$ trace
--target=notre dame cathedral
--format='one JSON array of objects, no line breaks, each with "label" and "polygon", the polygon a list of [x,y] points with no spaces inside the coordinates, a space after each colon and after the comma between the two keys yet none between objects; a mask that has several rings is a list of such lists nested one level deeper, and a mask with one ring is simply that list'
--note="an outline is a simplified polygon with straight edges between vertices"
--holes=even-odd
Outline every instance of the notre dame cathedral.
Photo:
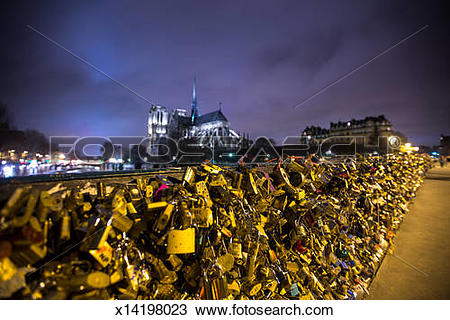
[{"label": "notre dame cathedral", "polygon": [[207,148],[219,150],[223,152],[234,152],[248,144],[248,137],[242,136],[237,133],[231,128],[228,120],[222,112],[220,105],[218,110],[206,114],[200,115],[198,106],[197,95],[196,80],[194,77],[192,102],[190,113],[185,109],[175,109],[170,113],[165,106],[157,105],[152,105],[149,112],[148,123],[148,129],[149,153],[156,154],[158,153],[157,149],[160,141],[166,138],[170,138],[177,142],[188,141],[190,145],[194,145],[200,148]]}]

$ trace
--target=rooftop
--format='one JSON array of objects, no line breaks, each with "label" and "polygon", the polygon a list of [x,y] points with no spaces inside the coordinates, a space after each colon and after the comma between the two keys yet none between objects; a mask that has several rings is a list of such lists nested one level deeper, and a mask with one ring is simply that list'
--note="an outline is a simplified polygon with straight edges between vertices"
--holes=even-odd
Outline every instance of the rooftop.
[{"label": "rooftop", "polygon": [[[195,119],[195,125],[198,125],[210,122],[219,121],[221,121],[228,122],[227,118],[224,116],[221,110],[217,110],[201,115]],[[187,116],[179,116],[180,122],[185,125],[190,125],[192,124],[191,119],[191,117]]]}]

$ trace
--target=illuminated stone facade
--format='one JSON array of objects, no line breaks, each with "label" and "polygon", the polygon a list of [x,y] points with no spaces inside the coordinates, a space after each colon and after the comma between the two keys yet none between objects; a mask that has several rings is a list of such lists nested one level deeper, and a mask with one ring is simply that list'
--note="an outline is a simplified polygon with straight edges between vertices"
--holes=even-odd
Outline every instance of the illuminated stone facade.
[{"label": "illuminated stone facade", "polygon": [[175,109],[170,113],[166,107],[158,105],[153,105],[150,110],[148,120],[148,137],[150,142],[150,146],[157,144],[159,139],[166,138],[170,138],[176,141],[187,140],[194,143],[200,147],[206,146],[211,147],[219,147],[232,150],[240,147],[244,139],[232,129],[230,127],[229,122],[223,113],[220,107],[215,111],[201,115],[199,113],[196,88],[196,82],[194,79],[193,92],[193,97],[190,115],[186,109]]},{"label": "illuminated stone facade", "polygon": [[386,119],[384,115],[381,115],[377,117],[369,117],[359,120],[352,119],[352,120],[344,122],[340,121],[336,123],[332,122],[330,124],[330,128],[328,129],[312,126],[304,129],[301,135],[301,139],[302,143],[307,143],[314,141],[320,143],[329,138],[332,137],[333,142],[348,142],[350,137],[363,137],[366,145],[377,145],[379,137],[388,137],[393,135],[392,130],[392,125],[390,121]]}]

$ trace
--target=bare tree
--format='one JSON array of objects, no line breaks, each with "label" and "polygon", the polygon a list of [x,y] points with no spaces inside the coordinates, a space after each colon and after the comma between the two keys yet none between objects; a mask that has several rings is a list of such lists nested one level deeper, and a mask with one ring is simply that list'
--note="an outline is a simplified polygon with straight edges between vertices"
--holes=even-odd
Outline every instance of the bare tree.
[{"label": "bare tree", "polygon": [[8,108],[6,104],[1,101],[0,102],[0,130],[7,130],[14,129],[14,119],[13,115]]},{"label": "bare tree", "polygon": [[25,139],[25,146],[27,150],[33,153],[37,153],[37,152],[45,154],[48,153],[49,149],[49,141],[47,137],[42,133],[36,130],[32,129],[28,129],[24,131]]}]

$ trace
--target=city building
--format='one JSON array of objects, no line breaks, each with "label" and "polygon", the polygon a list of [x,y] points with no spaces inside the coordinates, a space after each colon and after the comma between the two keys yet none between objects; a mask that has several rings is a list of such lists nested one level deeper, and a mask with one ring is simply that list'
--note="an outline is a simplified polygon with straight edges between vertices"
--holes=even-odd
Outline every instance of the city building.
[{"label": "city building", "polygon": [[318,143],[322,142],[325,139],[329,137],[330,131],[331,130],[327,129],[317,126],[312,126],[310,127],[306,127],[303,131],[301,137],[301,141],[306,144],[315,140]]},{"label": "city building", "polygon": [[157,105],[152,105],[149,112],[148,123],[148,138],[150,143],[149,150],[153,154],[157,154],[155,149],[162,138],[170,138],[176,141],[187,141],[191,144],[193,143],[199,147],[206,147],[219,148],[232,151],[240,148],[248,139],[243,138],[230,127],[230,123],[223,113],[220,103],[218,110],[201,115],[199,109],[197,95],[196,80],[194,77],[193,90],[193,94],[190,113],[185,109],[174,109],[171,113],[165,106]]},{"label": "city building", "polygon": [[440,144],[438,148],[440,155],[446,156],[450,156],[450,136],[442,135],[440,137]]},{"label": "city building", "polygon": [[305,144],[312,142],[322,143],[327,139],[331,142],[337,143],[341,142],[345,143],[350,141],[349,137],[359,137],[357,143],[364,141],[364,144],[369,145],[378,145],[378,141],[379,137],[388,137],[393,135],[391,122],[384,117],[384,114],[377,117],[372,117],[370,116],[360,120],[353,119],[345,122],[340,121],[335,123],[331,121],[329,129],[313,126],[305,128],[301,134],[301,142]]}]

